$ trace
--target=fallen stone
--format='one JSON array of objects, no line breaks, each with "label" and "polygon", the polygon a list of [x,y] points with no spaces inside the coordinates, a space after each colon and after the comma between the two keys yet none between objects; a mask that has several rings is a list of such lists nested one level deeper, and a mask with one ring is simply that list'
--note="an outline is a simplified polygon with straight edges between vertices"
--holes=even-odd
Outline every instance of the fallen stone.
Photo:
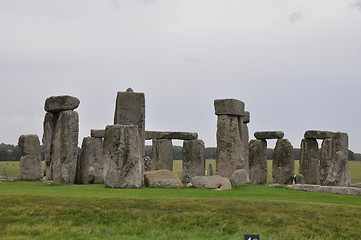
[{"label": "fallen stone", "polygon": [[257,139],[282,139],[284,137],[284,133],[281,131],[262,131],[260,132],[256,132],[254,133],[254,137]]},{"label": "fallen stone", "polygon": [[29,135],[21,135],[19,138],[18,145],[21,151],[22,155],[20,159],[19,168],[19,179],[24,180],[37,180],[41,178],[41,167],[42,169],[41,157],[40,142],[38,136],[34,134]]},{"label": "fallen stone", "polygon": [[198,138],[198,134],[197,133],[187,132],[170,132],[152,131],[146,131],[145,134],[145,140],[160,139],[170,139],[189,140],[194,140]]},{"label": "fallen stone", "polygon": [[324,139],[331,138],[333,133],[328,131],[309,130],[304,133],[304,138],[309,139]]},{"label": "fallen stone", "polygon": [[98,130],[92,129],[91,132],[91,137],[98,138],[104,138],[104,136],[105,130]]},{"label": "fallen stone", "polygon": [[46,99],[44,108],[46,112],[57,113],[63,111],[72,110],[76,109],[79,106],[80,102],[78,98],[72,96],[68,96],[64,95],[66,96],[53,96]]},{"label": "fallen stone", "polygon": [[183,159],[182,164],[183,168],[182,175],[182,180],[185,182],[190,182],[193,177],[198,176],[204,176],[205,174],[205,151],[204,142],[201,140],[185,140],[183,143]]},{"label": "fallen stone", "polygon": [[250,183],[255,184],[266,184],[267,182],[267,156],[266,158],[267,150],[267,144],[266,140],[258,139],[256,140],[251,140],[249,144],[249,177]]},{"label": "fallen stone", "polygon": [[278,139],[275,147],[273,153],[272,171],[273,183],[286,184],[290,184],[293,182],[294,172],[294,155],[293,148],[290,142],[286,139]]},{"label": "fallen stone", "polygon": [[236,170],[232,175],[230,179],[232,186],[239,186],[246,185],[248,178],[246,171],[247,170],[241,169],[237,170]]},{"label": "fallen stone", "polygon": [[245,115],[244,111],[245,105],[242,101],[234,99],[217,99],[214,101],[215,113],[217,115],[228,115],[239,116],[243,116]]},{"label": "fallen stone", "polygon": [[180,179],[177,174],[169,170],[156,170],[154,171],[145,171],[144,174],[144,182],[146,187],[160,187],[183,188],[183,185]]},{"label": "fallen stone", "polygon": [[232,185],[229,179],[227,178],[222,177],[218,175],[213,175],[215,176],[197,176],[192,178],[191,181],[191,182],[195,188],[212,188],[216,190],[227,190],[232,189]]},{"label": "fallen stone", "polygon": [[351,184],[350,187],[352,187],[361,188],[361,183],[354,183],[356,184]]},{"label": "fallen stone", "polygon": [[296,185],[291,185],[287,186],[287,188],[295,190],[300,190],[313,192],[328,193],[333,193],[345,195],[361,195],[361,190],[360,188],[350,187],[330,186],[311,185],[307,184],[294,184]]},{"label": "fallen stone", "polygon": [[108,125],[105,130],[103,149],[104,155],[104,179],[105,187],[110,188],[138,188],[142,185],[144,161],[142,154],[142,150],[139,139],[139,131],[136,125],[118,125]]}]

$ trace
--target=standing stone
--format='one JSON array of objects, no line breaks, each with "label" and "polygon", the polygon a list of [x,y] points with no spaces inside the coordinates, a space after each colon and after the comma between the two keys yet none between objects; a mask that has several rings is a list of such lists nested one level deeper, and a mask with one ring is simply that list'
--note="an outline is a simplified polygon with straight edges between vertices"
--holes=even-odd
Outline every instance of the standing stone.
[{"label": "standing stone", "polygon": [[52,180],[53,178],[53,173],[51,160],[52,158],[52,143],[55,127],[56,122],[58,118],[58,114],[46,113],[44,120],[43,127],[43,136],[42,140],[44,149],[44,157],[45,155],[44,164],[44,174],[48,180]]},{"label": "standing stone", "polygon": [[205,151],[204,142],[201,140],[185,140],[183,143],[183,181],[186,182],[190,182],[193,177],[198,176],[204,176],[205,174]]},{"label": "standing stone", "polygon": [[273,183],[284,184],[292,184],[293,180],[294,172],[294,164],[295,160],[294,159],[293,148],[290,142],[286,139],[278,139],[276,143],[276,146],[273,152],[272,175],[273,179]]},{"label": "standing stone", "polygon": [[248,113],[248,119],[244,119],[244,117],[240,117],[239,119],[240,119],[239,125],[240,127],[241,147],[241,155],[244,160],[244,169],[246,173],[247,177],[247,183],[249,180],[249,132],[247,124],[245,122],[249,121],[249,112],[244,112],[247,113]]},{"label": "standing stone", "polygon": [[89,148],[89,143],[91,139],[91,137],[84,137],[83,140],[82,144],[81,153],[79,157],[78,158],[77,166],[76,179],[75,183],[78,184],[88,184],[89,180],[89,163],[90,159]]},{"label": "standing stone", "polygon": [[350,178],[348,162],[348,135],[345,133],[335,132],[332,137],[332,158],[328,174],[325,180],[324,185],[333,186],[350,186]]},{"label": "standing stone", "polygon": [[172,140],[168,139],[153,139],[152,142],[152,153],[153,151],[152,158],[152,162],[151,169],[154,170],[171,170],[172,172],[173,166],[173,151]]},{"label": "standing stone", "polygon": [[267,150],[267,144],[266,140],[259,139],[257,140],[251,140],[249,144],[249,179],[252,184],[266,184],[267,182],[267,160],[266,156]]},{"label": "standing stone", "polygon": [[292,184],[294,175],[294,157],[293,148],[290,142],[286,139],[280,139],[276,141],[276,146],[273,153],[273,160],[272,169],[273,183],[284,184]]},{"label": "standing stone", "polygon": [[53,181],[57,183],[66,184],[73,184],[75,181],[76,167],[77,163],[78,149],[78,134],[79,130],[78,119],[78,113],[70,110],[71,111],[63,111],[59,113],[59,117],[55,125],[53,136],[52,146],[51,151],[51,168],[53,172]]},{"label": "standing stone", "polygon": [[217,160],[216,162],[217,174],[221,176],[230,178],[235,170],[245,168],[245,162],[241,152],[242,147],[239,126],[239,121],[237,116],[225,115],[219,115],[217,123]]},{"label": "standing stone", "polygon": [[321,185],[327,185],[326,180],[330,171],[332,159],[332,140],[331,138],[327,138],[322,141],[320,152],[320,181]]},{"label": "standing stone", "polygon": [[33,135],[21,135],[18,142],[18,145],[21,151],[22,155],[20,159],[19,179],[24,180],[36,180],[40,178],[41,170],[41,156],[40,143],[39,139],[37,135],[31,134]]},{"label": "standing stone", "polygon": [[318,144],[316,139],[303,139],[301,143],[301,157],[299,165],[299,170],[300,174],[302,174],[304,178],[304,183],[308,184],[312,184],[319,185],[320,183],[320,171],[319,167],[320,163],[319,158],[319,151]]},{"label": "standing stone", "polygon": [[214,174],[213,169],[213,165],[210,163],[208,166],[208,172],[207,176],[213,176]]},{"label": "standing stone", "polygon": [[143,177],[143,172],[144,160],[142,154],[142,148],[139,139],[140,139],[138,126],[132,125],[118,125],[110,125],[106,127],[104,139],[104,175],[105,187],[110,188],[139,188],[141,185]]}]

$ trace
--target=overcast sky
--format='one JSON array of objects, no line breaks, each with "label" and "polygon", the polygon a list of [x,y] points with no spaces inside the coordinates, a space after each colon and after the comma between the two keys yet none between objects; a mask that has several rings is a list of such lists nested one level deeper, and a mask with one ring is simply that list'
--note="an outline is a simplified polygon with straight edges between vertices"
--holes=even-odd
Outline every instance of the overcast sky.
[{"label": "overcast sky", "polygon": [[[281,130],[297,149],[305,131],[312,129],[348,132],[350,149],[361,153],[361,0],[97,0],[0,0],[0,142],[16,144],[20,135],[34,133],[42,137],[42,127],[44,115],[44,102],[47,97],[58,95],[70,95],[78,97],[81,102],[78,109],[80,120],[80,140],[90,134],[90,129],[100,129],[113,123],[116,93],[131,87],[137,92],[144,92],[146,97],[146,130],[152,130],[197,132],[207,146],[216,146],[216,120],[213,103],[214,99],[233,98],[245,101],[247,110],[251,112],[250,135],[252,140],[254,131],[271,130]],[[274,147],[274,142],[270,141],[269,147]]]}]

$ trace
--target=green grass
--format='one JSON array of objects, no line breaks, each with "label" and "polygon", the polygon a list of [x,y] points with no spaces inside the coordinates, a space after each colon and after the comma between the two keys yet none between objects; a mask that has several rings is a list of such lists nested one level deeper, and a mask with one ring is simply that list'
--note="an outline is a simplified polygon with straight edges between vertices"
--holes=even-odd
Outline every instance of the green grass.
[{"label": "green grass", "polygon": [[361,217],[361,197],[288,190],[282,187],[272,188],[265,186],[246,185],[222,192],[205,189],[157,189],[153,188],[131,189],[107,189],[102,185],[44,185],[39,181],[20,181],[0,184],[0,239],[243,239],[243,234],[260,234],[262,239],[360,239],[359,225]]}]

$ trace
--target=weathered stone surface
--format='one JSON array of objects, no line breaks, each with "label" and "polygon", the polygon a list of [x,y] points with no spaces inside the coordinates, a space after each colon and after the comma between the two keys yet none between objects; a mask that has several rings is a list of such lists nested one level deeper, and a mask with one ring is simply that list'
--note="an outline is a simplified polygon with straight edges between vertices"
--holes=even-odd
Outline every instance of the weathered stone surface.
[{"label": "weathered stone surface", "polygon": [[350,187],[361,188],[361,183],[354,183],[356,184],[351,184]]},{"label": "weathered stone surface", "polygon": [[146,140],[159,139],[170,139],[189,140],[194,140],[198,138],[198,134],[197,133],[187,132],[171,132],[153,131],[145,131],[145,138]]},{"label": "weathered stone surface", "polygon": [[[249,132],[247,124],[246,124],[241,121],[239,121],[239,126],[241,141],[241,155],[244,160],[244,170],[246,171],[247,177],[247,182],[249,182]],[[240,119],[242,119],[241,117]]]},{"label": "weathered stone surface", "polygon": [[217,99],[214,101],[215,113],[217,115],[226,115],[239,116],[243,116],[245,115],[244,110],[245,105],[242,101],[234,99]]},{"label": "weathered stone surface", "polygon": [[166,187],[176,188],[180,188],[184,187],[180,179],[177,174],[169,170],[157,170],[153,171],[148,171],[144,172],[144,178],[145,186],[150,187]]},{"label": "weathered stone surface", "polygon": [[254,133],[254,137],[257,139],[282,139],[284,137],[284,133],[281,131],[262,131],[260,132],[256,132]]},{"label": "weathered stone surface", "polygon": [[204,176],[205,174],[205,149],[204,142],[201,140],[185,140],[183,143],[183,164],[182,162],[183,170],[182,177],[184,182],[190,182],[193,177],[198,176]]},{"label": "weathered stone surface", "polygon": [[58,117],[58,114],[46,113],[44,120],[43,127],[43,136],[42,141],[44,149],[44,157],[45,155],[44,164],[44,174],[47,178],[48,179],[53,179],[53,174],[51,161],[52,149],[52,141],[54,133],[55,127],[56,122]]},{"label": "weathered stone surface", "polygon": [[152,142],[152,153],[153,151],[151,169],[154,170],[161,170],[165,169],[168,170],[172,170],[173,168],[173,153],[172,140],[166,139],[153,139]]},{"label": "weathered stone surface", "polygon": [[293,180],[293,184],[305,184],[304,176],[302,174],[298,174],[294,176]]},{"label": "weathered stone surface", "polygon": [[337,132],[332,135],[332,158],[328,174],[323,184],[329,186],[350,186],[350,173],[348,163],[348,135],[345,133]]},{"label": "weathered stone surface", "polygon": [[143,172],[144,160],[142,154],[142,148],[139,139],[139,131],[137,125],[121,125],[117,124],[115,125],[108,125],[105,130],[103,149],[104,155],[104,178],[105,186],[109,188],[139,188],[141,185],[143,177]]},{"label": "weathered stone surface", "polygon": [[332,160],[333,151],[332,150],[332,139],[324,139],[322,142],[320,150],[320,181],[321,185],[325,185],[326,183],[326,179],[330,171],[331,164]]},{"label": "weathered stone surface", "polygon": [[245,111],[244,114],[244,116],[242,116],[242,122],[246,124],[250,123],[250,112],[249,111]]},{"label": "weathered stone surface", "polygon": [[91,132],[91,137],[96,138],[104,138],[105,130],[98,130],[92,129]]},{"label": "weathered stone surface", "polygon": [[319,151],[318,144],[316,139],[303,139],[301,143],[301,158],[299,164],[299,171],[304,177],[304,183],[309,184],[321,185],[320,184],[320,171],[319,167],[320,163],[319,156]]},{"label": "weathered stone surface", "polygon": [[51,155],[50,159],[51,164],[50,168],[52,171],[52,178],[47,177],[48,180],[52,180],[56,183],[67,184],[73,184],[75,180],[76,169],[78,152],[78,138],[79,126],[78,113],[70,110],[71,111],[64,111],[60,112],[58,116],[53,133],[53,137],[51,149]]},{"label": "weathered stone surface", "polygon": [[26,180],[35,180],[40,179],[41,169],[41,159],[40,142],[38,136],[34,134],[29,135],[21,135],[19,138],[18,145],[21,151],[22,155],[20,159],[19,179]]},{"label": "weathered stone surface", "polygon": [[152,160],[149,156],[145,156],[144,159],[144,171],[151,171],[151,168]]},{"label": "weathered stone surface", "polygon": [[76,97],[70,96],[65,96],[53,96],[46,99],[44,109],[48,112],[57,113],[62,111],[73,110],[77,108],[79,106],[80,102]]},{"label": "weathered stone surface", "polygon": [[332,193],[340,194],[345,195],[361,195],[361,189],[359,188],[351,187],[331,186],[309,185],[311,184],[297,184],[293,185],[289,185],[287,188],[295,190],[309,191],[312,192]]},{"label": "weathered stone surface", "polygon": [[232,186],[239,186],[246,185],[246,184],[248,180],[248,176],[245,170],[243,169],[239,169],[234,172],[231,177],[230,180],[232,184]]},{"label": "weathered stone surface", "polygon": [[90,158],[88,146],[90,141],[91,137],[84,137],[83,140],[82,144],[81,153],[79,157],[78,158],[76,169],[76,176],[75,183],[78,184],[88,184],[89,180],[89,165],[90,167],[89,160],[89,156]]},{"label": "weathered stone surface", "polygon": [[208,172],[207,176],[211,176],[214,175],[213,166],[211,163],[208,165]]},{"label": "weathered stone surface", "polygon": [[199,188],[212,188],[216,190],[228,190],[232,188],[232,185],[229,179],[227,178],[216,175],[212,176],[196,176],[191,179],[191,182],[194,187]]},{"label": "weathered stone surface", "polygon": [[217,157],[216,162],[217,174],[221,176],[230,178],[235,170],[240,169],[245,169],[245,164],[244,159],[241,153],[242,148],[239,127],[239,120],[237,116],[219,115],[217,123]]},{"label": "weathered stone surface", "polygon": [[304,138],[309,139],[322,139],[331,138],[333,133],[328,131],[309,130],[304,133]]},{"label": "weathered stone surface", "polygon": [[273,183],[286,184],[292,184],[294,175],[294,157],[293,148],[290,142],[286,139],[278,139],[276,143],[276,146],[273,152],[272,175],[273,179]]},{"label": "weathered stone surface", "polygon": [[267,144],[266,140],[259,139],[257,140],[251,140],[249,144],[249,177],[250,183],[255,184],[266,184],[267,182],[267,160],[266,156],[267,152]]}]

